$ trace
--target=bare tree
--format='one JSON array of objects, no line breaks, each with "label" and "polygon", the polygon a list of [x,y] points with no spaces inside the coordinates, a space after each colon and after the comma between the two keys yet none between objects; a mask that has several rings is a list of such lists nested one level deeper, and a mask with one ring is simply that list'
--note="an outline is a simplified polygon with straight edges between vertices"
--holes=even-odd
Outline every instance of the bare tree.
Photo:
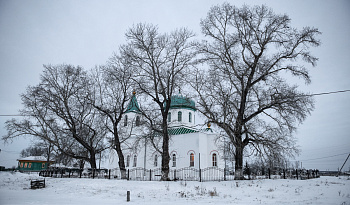
[{"label": "bare tree", "polygon": [[318,47],[320,43],[316,36],[321,33],[315,28],[306,27],[300,30],[290,27],[290,18],[286,15],[278,15],[265,6],[261,6],[236,8],[225,2],[220,6],[215,6],[210,9],[206,18],[201,20],[201,29],[207,39],[198,44],[198,52],[202,54],[201,61],[209,66],[209,70],[201,71],[194,77],[194,88],[197,92],[199,97],[199,110],[213,123],[225,131],[235,149],[235,179],[243,179],[242,170],[244,151],[248,148],[261,155],[274,153],[291,155],[297,151],[292,133],[296,130],[296,125],[302,122],[313,109],[313,98],[297,90],[298,86],[288,84],[287,74],[303,79],[307,83],[311,82],[308,69],[298,63],[304,61],[315,66],[317,58],[311,55],[309,51],[310,46]]},{"label": "bare tree", "polygon": [[162,180],[168,180],[169,166],[169,138],[167,120],[169,110],[171,102],[171,98],[176,88],[180,88],[182,84],[184,76],[184,71],[189,67],[194,56],[192,49],[193,45],[188,41],[194,36],[193,33],[184,28],[175,30],[169,34],[160,34],[157,27],[149,24],[138,24],[126,31],[127,44],[120,47],[120,53],[123,58],[128,59],[128,63],[133,67],[138,74],[134,79],[138,89],[156,104],[156,109],[151,112],[144,112],[145,117],[148,121],[152,131],[155,133],[159,133],[162,138],[162,146],[160,152],[162,156]]},{"label": "bare tree", "polygon": [[121,177],[125,179],[126,177],[126,171],[122,145],[130,136],[130,134],[123,132],[120,128],[120,123],[126,110],[128,101],[130,100],[131,90],[131,78],[133,73],[126,63],[118,55],[114,54],[105,67],[103,66],[93,71],[93,75],[90,82],[93,84],[93,91],[89,98],[90,102],[101,114],[104,119],[105,128],[112,134],[113,138],[111,141],[112,147],[117,153],[119,159],[118,163],[121,173]]},{"label": "bare tree", "polygon": [[49,143],[44,142],[46,141],[37,141],[25,149],[22,150],[20,154],[21,157],[38,156],[43,156],[47,158],[51,158],[49,157],[53,151],[52,149],[52,145]]},{"label": "bare tree", "polygon": [[29,86],[26,93],[22,95],[22,101],[25,108],[19,112],[26,118],[19,122],[16,120],[10,120],[5,123],[9,134],[3,136],[3,140],[8,140],[17,136],[30,135],[38,137],[51,143],[61,152],[73,158],[88,161],[92,168],[96,168],[96,160],[95,155],[106,149],[104,142],[105,130],[100,128],[101,119],[86,99],[89,94],[90,87],[86,72],[80,67],[76,67],[69,65],[63,65],[53,66],[47,65],[41,77],[41,81],[39,85],[35,86]]}]

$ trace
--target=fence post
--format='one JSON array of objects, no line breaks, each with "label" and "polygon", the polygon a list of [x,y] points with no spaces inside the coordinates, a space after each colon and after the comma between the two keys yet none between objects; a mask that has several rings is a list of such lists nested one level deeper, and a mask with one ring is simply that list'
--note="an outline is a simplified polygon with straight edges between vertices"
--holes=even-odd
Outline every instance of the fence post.
[{"label": "fence post", "polygon": [[296,169],[296,177],[298,181],[298,169]]},{"label": "fence post", "polygon": [[127,180],[129,180],[129,170],[128,168],[127,176]]},{"label": "fence post", "polygon": [[226,181],[226,168],[224,168],[224,181]]},{"label": "fence post", "polygon": [[176,168],[174,171],[174,181],[176,181]]},{"label": "fence post", "polygon": [[127,202],[131,201],[130,200],[130,191],[127,191]]},{"label": "fence post", "polygon": [[199,176],[200,180],[198,181],[202,182],[201,175],[201,169],[199,169]]},{"label": "fence post", "polygon": [[108,176],[109,180],[111,176],[111,170],[109,168],[109,172]]},{"label": "fence post", "polygon": [[270,180],[271,178],[271,171],[269,167],[268,169],[268,174]]},{"label": "fence post", "polygon": [[150,181],[152,181],[152,170],[150,168]]}]

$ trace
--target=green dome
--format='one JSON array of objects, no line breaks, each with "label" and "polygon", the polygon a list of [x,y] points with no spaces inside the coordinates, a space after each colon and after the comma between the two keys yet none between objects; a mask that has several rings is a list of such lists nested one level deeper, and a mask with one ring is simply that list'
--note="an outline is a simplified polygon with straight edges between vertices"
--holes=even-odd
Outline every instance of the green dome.
[{"label": "green dome", "polygon": [[172,96],[171,99],[170,109],[189,109],[195,111],[196,111],[195,104],[196,103],[192,100],[188,98],[181,95],[174,95],[176,96]]}]

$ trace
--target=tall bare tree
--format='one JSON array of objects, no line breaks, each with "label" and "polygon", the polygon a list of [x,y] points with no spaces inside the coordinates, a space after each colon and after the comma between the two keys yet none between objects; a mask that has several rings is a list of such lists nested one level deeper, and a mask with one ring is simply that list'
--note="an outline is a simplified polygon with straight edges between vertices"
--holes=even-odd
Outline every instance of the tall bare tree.
[{"label": "tall bare tree", "polygon": [[[148,119],[149,125],[154,132],[161,133],[162,141],[162,147],[160,151],[162,158],[162,180],[168,180],[169,166],[169,137],[167,121],[168,114],[171,102],[171,98],[176,88],[179,88],[182,84],[184,76],[184,71],[189,67],[194,56],[193,47],[190,40],[194,35],[193,33],[184,28],[178,29],[168,34],[160,34],[157,27],[149,24],[137,24],[128,30],[126,33],[127,44],[120,47],[120,53],[123,58],[128,59],[128,63],[134,68],[138,75],[133,78],[139,90],[156,104],[156,109],[149,113],[145,112],[145,119]],[[159,117],[154,118],[155,114]]]},{"label": "tall bare tree", "polygon": [[112,134],[113,138],[111,141],[112,147],[117,153],[119,159],[118,163],[121,173],[121,177],[125,179],[126,177],[126,172],[125,163],[122,145],[130,136],[130,134],[124,132],[120,127],[120,123],[128,105],[127,103],[131,98],[132,88],[131,84],[132,84],[131,78],[133,74],[127,63],[116,54],[114,54],[110,59],[106,65],[94,70],[91,79],[93,86],[92,94],[89,98],[90,102],[100,113],[104,120],[105,128]]},{"label": "tall bare tree", "polygon": [[235,179],[242,179],[243,154],[247,147],[260,154],[292,154],[296,152],[295,141],[291,134],[296,130],[296,125],[302,122],[313,109],[313,98],[297,90],[298,85],[290,85],[286,77],[288,73],[295,77],[303,79],[307,83],[311,82],[308,69],[299,63],[303,61],[315,66],[317,58],[311,55],[309,51],[310,46],[318,47],[320,43],[316,36],[320,34],[317,28],[305,27],[299,30],[290,26],[291,19],[286,15],[278,15],[266,6],[261,6],[237,8],[227,3],[217,6],[213,6],[208,13],[206,18],[202,19],[200,25],[206,39],[199,43],[197,49],[201,55],[201,60],[209,66],[208,70],[198,72],[194,79],[194,87],[199,97],[199,110],[213,123],[225,131],[235,149]]},{"label": "tall bare tree", "polygon": [[5,123],[9,133],[2,138],[6,140],[19,136],[31,135],[51,143],[62,153],[73,158],[88,161],[92,168],[96,168],[96,160],[95,155],[106,149],[104,142],[105,130],[100,127],[101,119],[86,99],[89,94],[90,85],[85,71],[80,67],[76,67],[69,65],[60,65],[56,66],[46,65],[42,75],[40,84],[36,86],[29,86],[26,93],[21,95],[24,108],[19,112],[26,117],[23,121],[10,120]]}]

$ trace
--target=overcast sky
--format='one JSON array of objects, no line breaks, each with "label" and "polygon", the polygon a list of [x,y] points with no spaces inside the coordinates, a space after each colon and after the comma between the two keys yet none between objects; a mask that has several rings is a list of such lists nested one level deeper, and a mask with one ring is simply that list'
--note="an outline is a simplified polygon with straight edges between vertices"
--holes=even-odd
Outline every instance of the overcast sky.
[{"label": "overcast sky", "polygon": [[[0,0],[0,115],[10,115],[17,114],[21,106],[20,94],[25,92],[26,86],[38,84],[43,64],[60,64],[64,63],[82,66],[87,69],[103,64],[119,46],[125,42],[124,33],[131,25],[141,22],[157,24],[161,32],[169,32],[176,28],[186,27],[194,31],[201,38],[199,25],[200,19],[205,17],[211,6],[220,4],[225,1],[184,0],[170,1],[159,0],[137,1],[130,0],[122,1],[81,1],[77,0],[67,1],[62,0],[58,1],[36,0],[27,1],[17,0]],[[317,66],[311,69],[312,83],[307,86],[301,83],[300,88],[303,92],[320,93],[350,89],[350,1],[344,0],[309,0],[243,1],[235,0],[227,2],[240,7],[245,3],[249,5],[259,5],[263,3],[272,8],[275,13],[288,14],[292,20],[292,26],[299,28],[306,26],[317,27],[323,33],[321,37],[322,46],[311,50],[319,59]],[[336,170],[342,165],[350,151],[350,92],[317,96],[315,110],[300,127],[296,135],[302,153],[296,160],[302,161],[305,168],[317,168],[323,170]],[[21,150],[29,146],[30,140],[17,139],[7,146],[0,142],[0,166],[10,167],[17,164],[16,160]],[[4,122],[12,117],[0,116],[0,136],[6,135]],[[346,171],[350,169],[350,161],[345,166]]]}]

